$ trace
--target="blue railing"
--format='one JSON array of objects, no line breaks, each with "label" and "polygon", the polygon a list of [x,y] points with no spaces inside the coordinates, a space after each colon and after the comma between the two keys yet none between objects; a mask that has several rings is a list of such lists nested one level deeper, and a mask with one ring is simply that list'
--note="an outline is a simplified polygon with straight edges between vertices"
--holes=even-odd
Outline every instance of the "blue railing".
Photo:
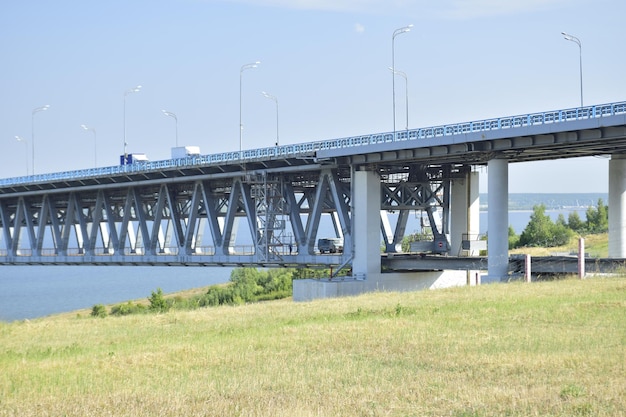
[{"label": "blue railing", "polygon": [[196,155],[183,158],[154,161],[142,161],[131,164],[60,172],[3,179],[0,179],[0,187],[86,178],[104,177],[141,172],[157,171],[165,169],[217,165],[227,162],[242,162],[261,159],[307,156],[314,156],[315,152],[321,150],[349,148],[391,142],[436,138],[461,134],[557,123],[586,119],[592,119],[621,114],[626,114],[626,102],[613,103],[584,107],[483,120],[456,124],[399,131],[394,132],[380,133],[320,141],[247,150],[204,155]]}]

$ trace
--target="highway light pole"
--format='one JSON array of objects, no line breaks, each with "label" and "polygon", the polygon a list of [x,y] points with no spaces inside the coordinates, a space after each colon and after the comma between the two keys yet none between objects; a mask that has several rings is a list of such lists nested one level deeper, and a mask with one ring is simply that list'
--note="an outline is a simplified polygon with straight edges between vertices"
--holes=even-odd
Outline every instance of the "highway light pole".
[{"label": "highway light pole", "polygon": [[126,95],[133,93],[138,93],[143,86],[139,85],[135,87],[124,92],[123,109],[123,165],[127,165],[127,151],[126,128]]},{"label": "highway light pole", "polygon": [[561,32],[565,39],[573,42],[577,44],[579,48],[579,62],[580,84],[580,106],[583,107],[583,76],[582,51],[582,47],[580,39],[572,35],[568,34],[564,32]]},{"label": "highway light pole", "polygon": [[96,132],[95,128],[91,128],[87,126],[84,124],[82,124],[81,127],[82,128],[87,131],[91,131],[93,132],[94,140],[94,167],[97,167],[97,143]]},{"label": "highway light pole", "polygon": [[276,112],[276,140],[275,145],[278,146],[279,144],[279,110],[277,97],[274,96],[264,91],[263,90],[262,95],[265,97],[274,101],[275,102]]},{"label": "highway light pole", "polygon": [[26,170],[26,174],[28,177],[29,172],[28,153],[28,143],[26,140],[19,136],[15,136],[15,139],[19,142],[23,142],[25,145],[25,152]]},{"label": "highway light pole", "polygon": [[39,107],[32,110],[31,125],[31,136],[32,158],[32,173],[34,176],[35,172],[35,143],[34,122],[34,118],[35,114],[42,111],[46,111],[50,106],[49,105],[45,105],[40,107]]},{"label": "highway light pole", "polygon": [[393,71],[396,74],[402,76],[405,80],[405,98],[406,110],[405,108],[406,114],[406,129],[408,132],[409,126],[409,114],[408,93],[408,78],[406,73],[402,71],[397,70],[393,70],[390,66],[389,70]]},{"label": "highway light pole", "polygon": [[411,23],[410,25],[397,29],[393,32],[392,37],[392,64],[391,68],[392,74],[392,85],[393,105],[392,103],[393,111],[393,124],[394,138],[395,140],[396,124],[395,96],[395,77],[396,73],[395,68],[395,40],[396,36],[400,35],[400,34],[409,32],[413,26]]},{"label": "highway light pole", "polygon": [[176,147],[178,147],[178,120],[176,114],[173,113],[165,110],[162,110],[162,113],[166,116],[172,117],[175,121],[176,142]]},{"label": "highway light pole", "polygon": [[257,68],[261,61],[256,61],[256,62],[243,65],[240,69],[240,84],[239,88],[240,92],[239,103],[239,145],[240,156],[241,158],[242,144],[242,134],[243,130],[242,115],[242,84],[243,72],[248,69]]}]

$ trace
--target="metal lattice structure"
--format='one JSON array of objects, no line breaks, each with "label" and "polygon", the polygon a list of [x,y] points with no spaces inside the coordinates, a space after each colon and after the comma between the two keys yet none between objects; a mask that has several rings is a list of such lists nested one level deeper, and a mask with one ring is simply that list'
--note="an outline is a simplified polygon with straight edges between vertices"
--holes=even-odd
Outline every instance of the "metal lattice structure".
[{"label": "metal lattice structure", "polygon": [[[337,167],[305,167],[299,174],[256,171],[228,177],[185,176],[167,181],[140,181],[91,187],[73,187],[3,196],[0,200],[0,262],[6,264],[126,264],[149,265],[155,264],[244,265],[348,265],[352,255],[351,192],[350,172]],[[441,207],[441,183],[412,183],[395,178],[382,184],[383,208],[403,212]],[[345,250],[341,254],[321,255],[316,252],[320,223],[326,215],[336,237],[343,237]],[[252,244],[238,245],[237,235],[246,228]],[[403,234],[398,232],[389,244],[398,243]],[[402,229],[406,224],[399,220],[397,228]]]}]

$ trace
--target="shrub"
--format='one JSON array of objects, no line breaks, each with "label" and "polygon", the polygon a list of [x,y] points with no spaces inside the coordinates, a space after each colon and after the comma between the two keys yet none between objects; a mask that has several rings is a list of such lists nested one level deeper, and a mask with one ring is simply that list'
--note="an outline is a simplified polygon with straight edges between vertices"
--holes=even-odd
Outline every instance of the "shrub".
[{"label": "shrub", "polygon": [[148,299],[150,303],[150,309],[154,311],[161,312],[165,312],[169,310],[170,306],[166,300],[165,300],[163,292],[161,288],[157,288],[156,293],[154,290]]},{"label": "shrub", "polygon": [[91,315],[92,317],[96,317],[103,318],[107,316],[107,312],[105,306],[101,304],[97,304],[92,307]]},{"label": "shrub", "polygon": [[508,233],[508,245],[509,249],[511,249],[516,248],[519,244],[519,235],[516,234],[514,228],[510,225],[509,224]]},{"label": "shrub", "polygon": [[231,305],[234,303],[233,288],[233,284],[227,286],[219,285],[209,287],[207,292],[204,297],[200,299],[199,305],[202,307],[208,306]]},{"label": "shrub", "polygon": [[134,304],[129,301],[126,303],[122,304],[112,307],[111,311],[111,315],[119,316],[132,314],[136,314],[145,312],[146,307],[140,304]]}]

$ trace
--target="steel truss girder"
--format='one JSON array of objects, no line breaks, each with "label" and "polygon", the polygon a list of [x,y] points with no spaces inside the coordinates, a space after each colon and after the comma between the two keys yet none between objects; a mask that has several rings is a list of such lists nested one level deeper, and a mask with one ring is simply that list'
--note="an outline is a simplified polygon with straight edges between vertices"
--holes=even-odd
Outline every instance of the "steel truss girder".
[{"label": "steel truss girder", "polygon": [[[300,177],[293,179],[289,174],[273,176],[269,182],[246,181],[246,177],[236,176],[228,180],[197,179],[186,182],[157,184],[146,186],[136,183],[116,188],[107,187],[85,190],[77,188],[66,191],[44,191],[40,194],[0,199],[0,264],[100,264],[194,264],[198,258],[201,264],[286,264],[335,265],[343,263],[351,257],[350,180],[342,179],[335,169],[323,169],[303,183]],[[336,229],[345,239],[346,252],[341,255],[316,255],[315,244],[322,214],[332,214]],[[236,237],[239,220],[245,220],[253,238],[258,237],[252,249],[237,247]],[[288,242],[275,228],[279,216],[289,223],[291,231]],[[290,255],[283,249],[293,242],[297,254]],[[280,256],[272,255],[280,249]]]},{"label": "steel truss girder", "polygon": [[[432,181],[411,181],[410,176],[408,181],[386,182],[381,183],[381,229],[386,252],[400,252],[402,240],[405,234],[408,218],[410,211],[422,210],[426,212],[433,235],[434,241],[447,241],[449,210],[449,190],[450,182],[449,178]],[[387,211],[398,211],[398,218],[393,231],[387,215]],[[437,225],[434,215],[438,209],[442,209],[442,231]]]},{"label": "steel truss girder", "polygon": [[443,189],[445,182],[413,182],[403,181],[396,183],[382,183],[382,196],[381,209],[386,210],[414,210],[418,209],[423,210],[433,206],[443,206]]},{"label": "steel truss girder", "polygon": [[[2,196],[0,202],[0,264],[82,264],[166,264],[343,265],[351,260],[353,248],[353,236],[351,220],[351,173],[330,167],[303,173],[257,172],[225,178],[192,178],[170,182],[145,184],[137,182],[117,187],[106,186],[47,191],[14,197]],[[409,173],[386,177],[381,184],[381,230],[387,251],[396,252],[404,235],[409,211],[426,210],[434,232],[440,238],[447,233],[447,215],[449,203],[449,181],[442,170],[436,175],[420,166],[410,168]],[[344,253],[340,255],[318,255],[315,247],[319,230],[322,215],[329,215],[337,237],[344,238]],[[240,226],[247,227],[253,242],[248,248],[238,244],[237,237]],[[432,213],[440,207],[444,210],[444,223],[441,232],[432,219]],[[387,211],[397,211],[398,219],[393,230],[386,216]],[[285,248],[296,247],[293,255]]]}]

